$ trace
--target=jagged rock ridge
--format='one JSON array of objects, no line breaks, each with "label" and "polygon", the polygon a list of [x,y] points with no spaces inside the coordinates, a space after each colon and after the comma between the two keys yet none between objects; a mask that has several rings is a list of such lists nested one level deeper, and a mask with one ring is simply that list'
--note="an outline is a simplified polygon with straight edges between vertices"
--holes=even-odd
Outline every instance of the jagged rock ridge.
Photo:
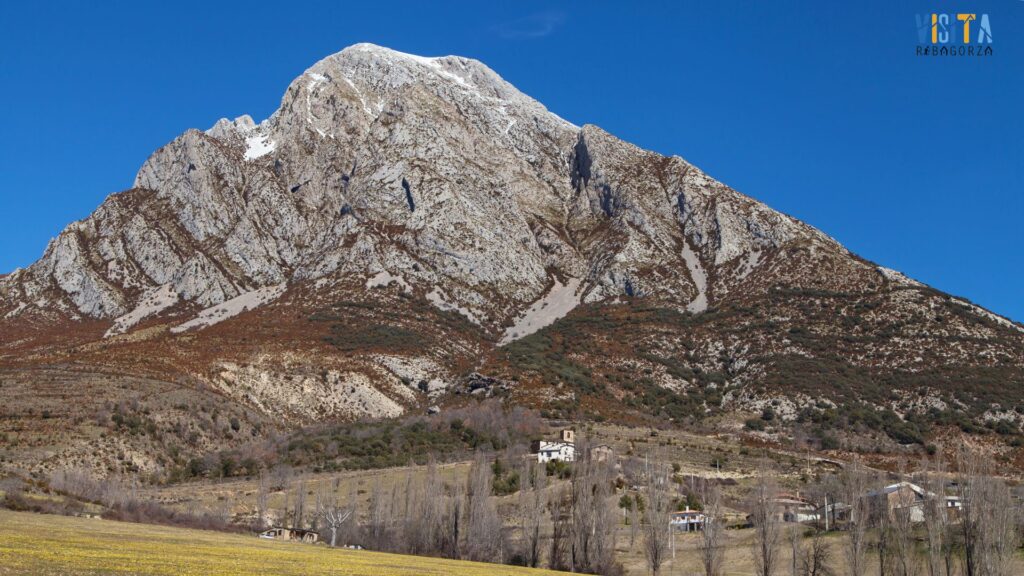
[{"label": "jagged rock ridge", "polygon": [[[39,309],[97,318],[139,317],[155,309],[146,297],[164,291],[160,304],[210,307],[260,288],[341,274],[369,276],[385,271],[423,288],[443,285],[458,306],[493,328],[538,299],[551,283],[551,273],[583,280],[583,297],[590,301],[628,294],[659,295],[704,307],[761,263],[763,254],[800,238],[825,251],[844,253],[842,248],[821,233],[726,188],[680,158],[665,158],[633,147],[592,126],[578,128],[558,118],[478,62],[460,57],[423,58],[358,44],[317,63],[289,85],[278,112],[257,126],[248,116],[220,121],[206,133],[190,130],[152,155],[138,172],[133,190],[113,195],[89,218],[72,224],[49,245],[41,261],[3,280],[5,313],[16,315]],[[730,263],[737,273],[722,273]]]}]

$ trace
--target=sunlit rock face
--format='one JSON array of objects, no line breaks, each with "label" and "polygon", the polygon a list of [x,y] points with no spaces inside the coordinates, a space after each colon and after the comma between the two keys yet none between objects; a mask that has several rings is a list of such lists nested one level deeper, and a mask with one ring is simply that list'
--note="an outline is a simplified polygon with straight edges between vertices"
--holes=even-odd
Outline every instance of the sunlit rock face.
[{"label": "sunlit rock face", "polygon": [[[0,277],[0,365],[81,363],[208,389],[275,422],[302,423],[337,417],[391,417],[471,387],[467,394],[507,393],[523,403],[564,405],[596,390],[604,395],[594,409],[620,408],[640,393],[622,384],[649,374],[650,385],[684,395],[701,388],[692,410],[759,409],[766,401],[794,407],[833,399],[863,380],[877,379],[870,391],[895,389],[887,378],[895,371],[920,377],[897,398],[870,399],[905,414],[923,396],[939,407],[965,402],[948,383],[972,379],[976,412],[1003,418],[1024,386],[1024,340],[1019,325],[858,257],[821,232],[725,186],[681,158],[644,151],[592,125],[574,126],[519,91],[478,61],[455,56],[424,58],[361,43],[317,62],[289,85],[275,114],[258,124],[247,116],[220,120],[207,131],[189,130],[152,154],[137,173],[132,189],[109,196],[91,216],[67,226],[32,266]],[[585,373],[592,381],[573,389],[568,375]],[[547,330],[557,335],[530,349],[524,337],[544,338]]]},{"label": "sunlit rock face", "polygon": [[700,311],[723,298],[787,245],[800,242],[817,258],[841,261],[847,274],[878,274],[821,233],[725,187],[678,157],[665,157],[630,146],[594,126],[577,127],[554,115],[478,61],[455,56],[424,58],[361,43],[321,60],[291,83],[277,112],[258,125],[247,116],[221,121],[205,132],[190,130],[153,154],[140,169],[132,190],[110,196],[90,217],[69,226],[51,243],[40,262],[2,280],[4,314],[56,309],[75,317],[115,319],[137,311],[145,297],[166,286],[180,308],[213,306],[261,288],[333,276],[392,274],[418,292],[444,291],[445,304],[495,332],[555,288],[574,280],[576,302],[638,296],[657,297]]}]

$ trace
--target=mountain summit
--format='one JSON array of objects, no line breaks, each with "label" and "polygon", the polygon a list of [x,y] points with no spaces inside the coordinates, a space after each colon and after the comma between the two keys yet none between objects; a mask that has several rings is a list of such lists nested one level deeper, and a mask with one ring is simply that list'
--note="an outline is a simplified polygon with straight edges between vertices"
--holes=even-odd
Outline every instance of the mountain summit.
[{"label": "mountain summit", "polygon": [[[360,43],[319,61],[290,84],[276,113],[257,125],[248,115],[185,133],[155,152],[138,171],[132,189],[112,195],[89,217],[66,227],[32,266],[0,278],[1,361],[17,383],[56,367],[67,384],[102,373],[145,381],[173,396],[177,386],[227,399],[233,409],[264,430],[336,417],[389,417],[470,389],[577,414],[627,407],[641,414],[678,420],[772,405],[791,422],[809,406],[819,411],[866,403],[905,419],[923,409],[961,410],[977,419],[1017,419],[1011,408],[1023,401],[1024,333],[1019,325],[859,258],[823,233],[723,185],[682,159],[644,151],[589,124],[579,128],[555,115],[476,60],[453,56],[426,58]],[[83,438],[73,437],[49,462],[88,457]],[[138,467],[154,466],[157,448],[138,449]],[[191,449],[222,441],[215,431],[202,430]],[[180,422],[168,412],[158,422]]]},{"label": "mountain summit", "polygon": [[482,325],[497,327],[543,295],[556,279],[578,279],[573,299],[593,301],[640,295],[664,297],[700,311],[766,262],[770,252],[798,239],[840,258],[847,252],[823,234],[727,189],[678,157],[666,158],[633,147],[592,126],[577,127],[555,116],[477,61],[458,57],[424,58],[361,43],[318,62],[290,85],[277,112],[257,126],[248,116],[221,121],[205,132],[189,131],[154,154],[138,172],[133,189],[110,197],[91,217],[67,227],[37,263],[4,282],[5,302],[22,307],[12,316],[35,310],[60,310],[70,315],[117,320],[114,332],[174,304],[212,306],[259,289],[336,276],[390,274],[420,289],[445,288],[451,304]]}]

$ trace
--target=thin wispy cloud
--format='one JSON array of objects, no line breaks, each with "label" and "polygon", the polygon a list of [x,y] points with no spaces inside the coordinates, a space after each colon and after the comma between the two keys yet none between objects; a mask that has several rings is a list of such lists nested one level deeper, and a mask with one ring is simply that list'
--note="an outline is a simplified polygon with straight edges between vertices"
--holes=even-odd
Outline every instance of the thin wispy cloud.
[{"label": "thin wispy cloud", "polygon": [[565,19],[565,13],[558,11],[542,11],[496,25],[495,29],[499,36],[506,39],[525,38],[538,38],[547,36],[555,32]]}]

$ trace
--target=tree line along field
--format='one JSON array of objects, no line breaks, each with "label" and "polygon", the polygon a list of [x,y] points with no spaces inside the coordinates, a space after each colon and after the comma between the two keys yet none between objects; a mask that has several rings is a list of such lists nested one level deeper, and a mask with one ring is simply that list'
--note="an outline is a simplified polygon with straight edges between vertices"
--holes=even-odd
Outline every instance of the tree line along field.
[{"label": "tree line along field", "polygon": [[247,535],[62,516],[0,511],[0,575],[128,575],[209,576],[249,574],[265,574],[305,576],[312,574],[358,576],[452,575],[457,576],[520,576],[558,574],[553,571],[423,557],[401,555],[263,540]]},{"label": "tree line along field", "polygon": [[[903,478],[925,483],[937,494],[967,479],[990,495],[1004,497],[1005,508],[1017,510],[1022,499],[999,479],[991,478],[990,460],[971,475],[935,470],[927,457],[891,472],[872,468],[764,447],[730,445],[728,440],[673,431],[594,424],[579,430],[582,459],[563,469],[542,466],[521,446],[475,453],[471,461],[430,462],[378,469],[273,468],[254,476],[232,475],[159,485],[122,484],[116,478],[99,481],[69,471],[33,484],[34,491],[4,493],[3,503],[15,510],[55,511],[60,514],[103,514],[104,520],[73,520],[79,533],[61,532],[68,518],[50,515],[54,533],[36,541],[31,530],[21,531],[22,520],[1,518],[0,573],[100,573],[124,566],[142,573],[160,573],[162,563],[152,566],[146,539],[170,548],[161,561],[182,563],[168,573],[187,573],[199,561],[197,573],[217,573],[219,561],[239,574],[276,563],[274,555],[252,568],[249,557],[231,561],[232,546],[265,546],[251,534],[272,524],[319,531],[322,544],[287,544],[267,550],[292,550],[296,546],[329,552],[333,531],[324,512],[347,511],[349,520],[337,530],[337,546],[356,545],[391,554],[375,559],[387,569],[386,557],[428,556],[571,569],[570,556],[577,571],[611,576],[651,574],[649,542],[659,540],[661,576],[703,574],[701,534],[668,534],[668,514],[685,506],[709,507],[714,499],[722,530],[719,576],[757,573],[758,522],[746,526],[758,505],[784,493],[804,495],[816,503],[830,493],[832,501],[859,502],[862,495]],[[817,568],[828,568],[827,575],[876,574],[881,553],[886,563],[913,562],[915,570],[883,573],[895,576],[923,576],[932,549],[925,526],[865,522],[862,569],[851,570],[845,557],[852,531],[825,531],[820,524],[778,523],[775,545],[776,568],[770,576],[825,575],[824,569],[808,572],[800,565],[811,551],[824,551]],[[150,525],[99,537],[120,524],[111,519],[237,532],[220,548],[184,538],[169,538]],[[1016,515],[1005,523],[1016,535],[1005,540],[1005,572],[974,572],[971,576],[1005,576],[1024,572],[1017,535],[1024,516]],[[579,546],[579,535],[593,535],[602,552],[582,565],[566,546]],[[953,562],[961,563],[963,534],[952,524],[939,528],[948,535]],[[336,573],[302,553],[286,562],[311,562],[306,573]],[[601,461],[585,446],[610,446],[615,457]],[[60,561],[85,563],[62,572],[45,564]],[[974,518],[991,525],[990,506]],[[503,574],[504,567],[489,564],[490,573]],[[194,532],[214,539],[222,537],[215,532]],[[891,542],[901,543],[902,549],[880,547]],[[666,528],[648,534],[650,526]]]},{"label": "tree line along field", "polygon": [[[728,504],[723,511],[730,528],[724,538],[721,576],[757,573],[752,552],[756,538],[754,529],[741,527],[751,493],[756,487],[759,466],[770,460],[776,489],[799,493],[814,488],[814,477],[838,473],[840,463],[770,450],[740,449],[715,439],[674,432],[612,426],[587,428],[591,438],[612,446],[618,454],[646,454],[654,467],[670,462],[685,491],[688,478],[715,478]],[[230,509],[241,515],[251,512],[258,487],[256,480],[239,478],[217,482],[195,482],[146,490],[150,496],[178,509]],[[385,494],[407,485],[410,475],[419,484],[427,472],[424,466],[410,466],[381,470],[354,470],[337,473],[308,474],[300,480],[310,500],[325,487],[357,500],[359,511],[372,509],[372,487],[382,487]],[[851,574],[845,560],[846,532],[817,532],[811,525],[787,524],[780,528],[775,576],[805,575],[802,565],[793,570],[794,540],[802,555],[819,541],[826,550],[829,574],[836,576]],[[615,561],[627,575],[650,574],[641,536],[629,527],[628,510],[619,509],[613,519],[617,525],[614,537]],[[699,537],[692,534],[675,534],[674,553],[665,557],[660,574],[703,574]],[[505,522],[513,551],[522,545],[519,526],[523,523],[520,495],[514,492],[494,498]],[[467,462],[455,462],[438,467],[444,483],[466,482],[472,466]],[[917,544],[911,555],[918,567],[907,574],[926,575],[927,552],[925,544]],[[570,487],[570,480],[552,477],[547,481],[548,505],[552,505],[559,491]],[[270,494],[269,508],[279,508],[295,502],[295,490]],[[856,574],[877,574],[877,554],[873,548],[864,553],[870,564]],[[1014,553],[1008,574],[1024,573],[1024,563],[1019,553]],[[920,525],[905,533],[907,543],[927,537]],[[546,547],[553,536],[551,522],[545,521],[542,530]],[[877,546],[876,528],[871,528],[870,546]],[[893,482],[896,476],[878,477],[877,482]],[[622,492],[644,495],[646,489],[642,488]]]},{"label": "tree line along field", "polygon": [[[461,576],[563,574],[555,571],[342,549],[330,549],[324,546],[262,540],[246,535],[93,519],[15,512],[0,510],[0,575],[100,575],[111,574],[198,575],[207,576],[253,574],[297,575],[396,576],[430,574]],[[729,534],[722,576],[737,576],[755,574],[751,551],[753,536],[749,529]],[[662,570],[663,575],[691,576],[702,573],[696,535],[676,535],[676,558],[669,558]],[[630,547],[628,535],[622,530],[618,539],[617,551],[628,574],[648,574],[647,567],[639,545]],[[788,549],[780,552],[781,575],[790,575],[791,556]],[[840,535],[831,535],[829,540],[836,553],[840,553]],[[836,576],[851,576],[838,561],[832,574]],[[1024,562],[1019,557],[1012,573],[1024,573]],[[876,566],[870,566],[865,576],[878,575]]]}]

